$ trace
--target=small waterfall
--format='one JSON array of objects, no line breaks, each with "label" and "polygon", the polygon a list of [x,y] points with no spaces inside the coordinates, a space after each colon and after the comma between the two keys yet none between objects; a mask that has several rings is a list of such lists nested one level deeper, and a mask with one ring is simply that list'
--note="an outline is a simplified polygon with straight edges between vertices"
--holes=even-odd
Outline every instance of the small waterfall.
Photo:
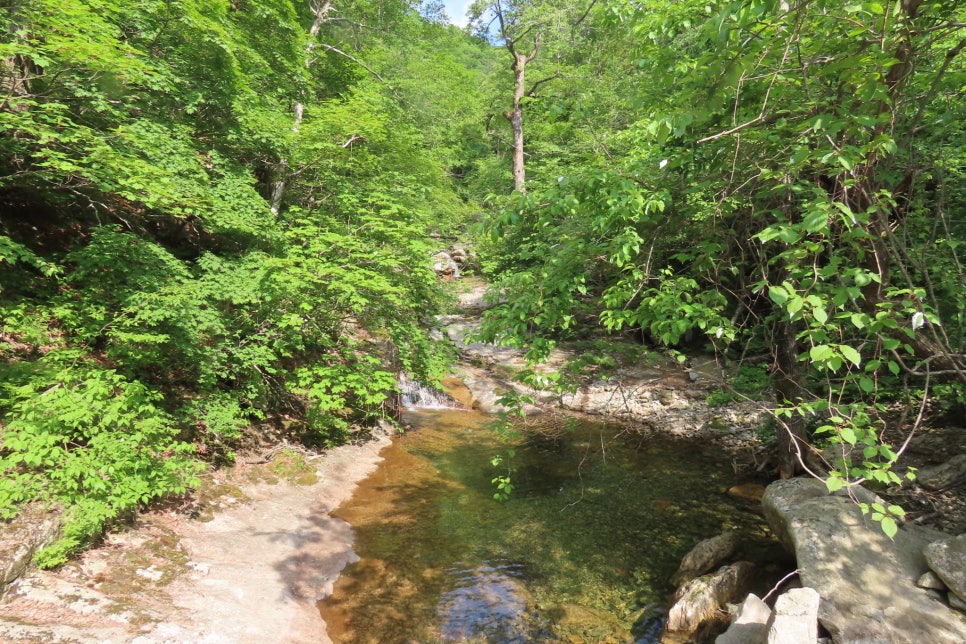
[{"label": "small waterfall", "polygon": [[462,405],[441,391],[410,379],[404,374],[400,374],[398,381],[401,405],[406,409],[461,409]]}]

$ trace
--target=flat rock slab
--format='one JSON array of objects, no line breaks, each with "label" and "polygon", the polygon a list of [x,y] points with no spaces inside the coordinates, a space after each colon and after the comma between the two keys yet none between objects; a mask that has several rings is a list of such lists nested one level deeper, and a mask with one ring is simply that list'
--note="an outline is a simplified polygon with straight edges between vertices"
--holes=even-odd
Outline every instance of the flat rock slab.
[{"label": "flat rock slab", "polygon": [[966,641],[966,619],[916,585],[917,580],[928,570],[923,551],[924,546],[946,535],[916,526],[904,525],[892,541],[846,497],[828,494],[823,482],[812,479],[790,479],[769,484],[763,499],[764,514],[780,539],[796,556],[802,584],[815,589],[821,597],[819,619],[838,644],[926,643],[933,644],[961,644]]},{"label": "flat rock slab", "polygon": [[[372,472],[380,460],[380,451],[392,441],[386,433],[375,432],[373,441],[336,448],[314,461],[318,480],[313,486],[251,481],[242,484],[245,500],[218,511],[209,523],[168,517],[156,540],[145,526],[122,535],[108,535],[108,547],[89,552],[59,571],[31,571],[0,603],[0,642],[66,642],[84,644],[324,644],[330,641],[316,603],[332,592],[332,586],[344,566],[355,559],[350,525],[328,513],[351,496],[356,484]],[[145,563],[128,571],[125,551]]]}]

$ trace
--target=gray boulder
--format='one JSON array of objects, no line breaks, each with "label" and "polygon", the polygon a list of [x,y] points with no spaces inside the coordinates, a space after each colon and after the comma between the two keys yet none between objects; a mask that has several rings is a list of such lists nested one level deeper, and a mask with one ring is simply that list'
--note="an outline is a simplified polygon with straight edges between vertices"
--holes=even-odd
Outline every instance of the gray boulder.
[{"label": "gray boulder", "polygon": [[966,534],[929,543],[924,549],[924,554],[930,568],[946,585],[950,593],[956,595],[960,599],[966,601]]},{"label": "gray boulder", "polygon": [[675,602],[669,612],[666,631],[678,633],[692,633],[704,622],[714,617],[725,604],[733,601],[745,593],[755,564],[744,561],[740,561],[721,568],[714,573],[691,580],[676,593]]},{"label": "gray boulder", "polygon": [[[919,587],[925,589],[940,591],[944,592],[948,590],[948,586],[944,583],[940,577],[931,571],[928,571],[918,578],[917,585]],[[927,563],[928,561],[928,554],[927,556]]]},{"label": "gray boulder", "polygon": [[804,587],[789,590],[781,595],[776,601],[772,615],[768,625],[767,644],[815,644],[818,636],[818,614],[820,602],[819,594],[812,588]]},{"label": "gray boulder", "polygon": [[16,518],[8,521],[0,522],[0,598],[6,593],[10,584],[22,576],[30,566],[36,552],[50,545],[60,538],[63,524],[63,514],[61,508],[46,508],[38,503],[24,508]]},{"label": "gray boulder", "polygon": [[739,607],[734,621],[725,632],[716,638],[715,644],[766,644],[768,636],[768,624],[771,617],[771,609],[760,598],[750,593]]},{"label": "gray boulder", "polygon": [[738,549],[740,542],[737,534],[729,531],[722,534],[699,542],[683,559],[672,580],[675,585],[679,585],[703,574],[722,564],[732,556]]},{"label": "gray boulder", "polygon": [[917,472],[916,481],[920,486],[928,490],[935,491],[953,487],[966,481],[966,454],[960,454],[939,465],[921,469]]},{"label": "gray boulder", "polygon": [[782,541],[796,556],[802,584],[815,589],[820,594],[819,619],[837,644],[877,644],[891,642],[950,644],[966,642],[966,623],[961,616],[917,586],[916,581],[928,570],[922,548],[943,536],[939,533],[914,525],[903,525],[892,541],[882,532],[880,526],[864,516],[852,500],[843,495],[829,495],[823,481],[801,478],[773,482],[767,489],[763,501],[763,509],[770,525]]},{"label": "gray boulder", "polygon": [[459,267],[449,253],[441,251],[432,256],[433,264],[433,269],[436,274],[444,278],[459,278]]}]

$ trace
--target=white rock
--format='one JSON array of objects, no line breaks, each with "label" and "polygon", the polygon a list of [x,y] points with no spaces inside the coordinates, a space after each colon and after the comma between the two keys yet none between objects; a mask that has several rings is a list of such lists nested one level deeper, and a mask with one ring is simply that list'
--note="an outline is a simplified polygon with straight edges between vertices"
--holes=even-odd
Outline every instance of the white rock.
[{"label": "white rock", "polygon": [[776,602],[768,627],[767,644],[815,644],[818,633],[818,614],[820,602],[819,594],[813,589],[805,587],[792,589],[781,595]]}]

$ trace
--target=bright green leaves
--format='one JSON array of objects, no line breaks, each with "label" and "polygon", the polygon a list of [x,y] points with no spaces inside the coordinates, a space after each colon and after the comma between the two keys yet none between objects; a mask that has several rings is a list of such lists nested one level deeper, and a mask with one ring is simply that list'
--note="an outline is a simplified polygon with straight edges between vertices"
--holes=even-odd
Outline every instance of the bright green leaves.
[{"label": "bright green leaves", "polygon": [[861,364],[861,356],[857,350],[848,345],[836,344],[819,344],[811,347],[808,352],[809,358],[814,366],[818,368],[826,368],[832,371],[838,371],[845,363],[857,367]]},{"label": "bright green leaves", "polygon": [[678,344],[684,336],[695,329],[720,338],[732,334],[730,322],[722,314],[727,301],[719,294],[702,290],[696,281],[684,276],[675,276],[670,269],[664,269],[656,286],[650,287],[634,283],[633,278],[644,279],[640,274],[622,280],[602,293],[602,301],[606,307],[600,314],[601,323],[607,328],[613,330],[636,328],[647,329],[655,339],[668,346]]},{"label": "bright green leaves", "polygon": [[50,278],[61,273],[60,267],[39,257],[22,244],[16,242],[4,235],[0,235],[0,267],[12,267],[18,264],[31,266],[45,276]]},{"label": "bright green leaves", "polygon": [[903,520],[905,516],[905,511],[902,507],[897,505],[874,502],[870,504],[860,502],[859,506],[863,513],[869,515],[872,520],[880,523],[883,531],[890,539],[894,538],[898,531],[898,522]]},{"label": "bright green leaves", "polygon": [[[461,202],[415,119],[384,80],[369,82],[363,59],[371,53],[393,60],[403,32],[422,33],[419,17],[402,1],[340,8],[340,25],[324,24],[318,36],[309,34],[310,7],[291,0],[253,0],[240,5],[222,0],[112,2],[105,0],[15,2],[1,17],[4,99],[0,107],[0,183],[4,211],[0,250],[0,380],[11,385],[0,396],[3,480],[0,507],[6,516],[36,497],[72,505],[65,540],[44,562],[54,565],[124,510],[185,489],[194,470],[187,441],[212,458],[228,458],[244,426],[285,417],[294,435],[317,444],[335,444],[354,427],[388,414],[399,366],[425,382],[438,377],[450,360],[428,334],[443,300],[429,258],[438,249],[430,231],[451,238],[471,206]],[[281,209],[272,213],[266,198],[280,178],[288,183]],[[365,13],[364,23],[385,27],[351,35],[343,25]],[[479,53],[483,48],[454,28],[450,43]],[[323,42],[353,52],[355,61],[320,47]],[[300,132],[293,111],[297,102],[306,111]]]},{"label": "bright green leaves", "polygon": [[14,516],[21,504],[38,497],[69,506],[75,504],[92,510],[87,514],[70,511],[64,537],[49,549],[41,561],[47,566],[62,563],[65,557],[101,531],[104,523],[159,496],[183,493],[197,482],[198,465],[191,460],[192,446],[178,440],[179,430],[160,406],[160,394],[111,370],[102,369],[81,354],[53,352],[40,361],[33,373],[20,382],[9,383],[5,394],[9,405],[4,428],[4,454],[0,460],[0,516]]}]

